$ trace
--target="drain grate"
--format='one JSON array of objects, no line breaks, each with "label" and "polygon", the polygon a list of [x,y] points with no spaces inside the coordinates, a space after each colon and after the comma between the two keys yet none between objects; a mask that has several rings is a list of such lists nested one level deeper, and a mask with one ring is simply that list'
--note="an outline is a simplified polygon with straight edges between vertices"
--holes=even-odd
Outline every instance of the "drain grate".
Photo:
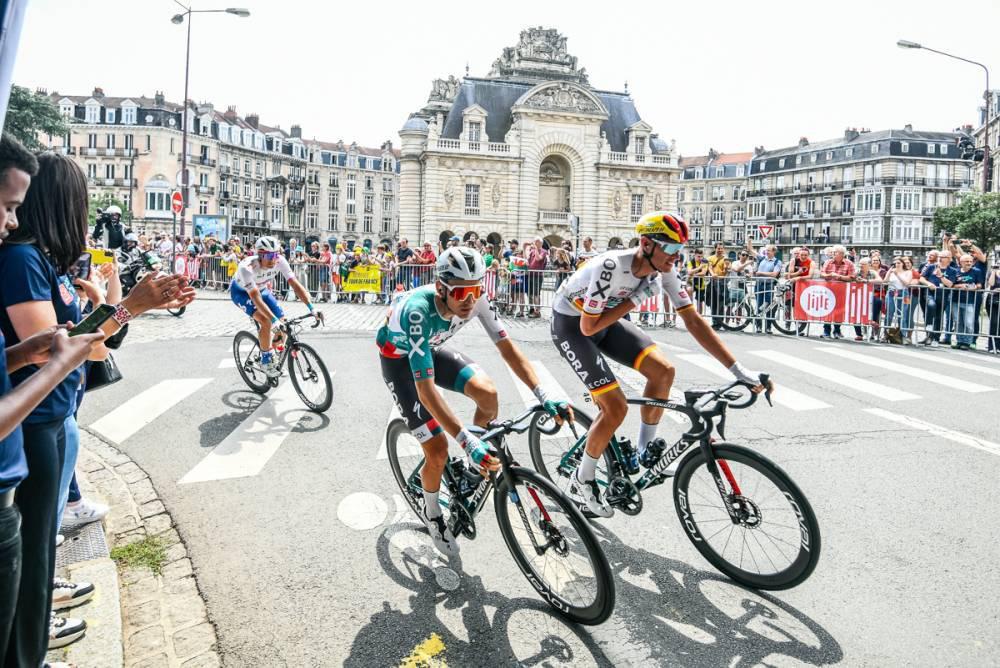
[{"label": "drain grate", "polygon": [[110,557],[102,522],[93,522],[74,530],[68,530],[64,532],[65,539],[63,544],[56,549],[56,568],[62,568],[71,564],[103,557]]}]

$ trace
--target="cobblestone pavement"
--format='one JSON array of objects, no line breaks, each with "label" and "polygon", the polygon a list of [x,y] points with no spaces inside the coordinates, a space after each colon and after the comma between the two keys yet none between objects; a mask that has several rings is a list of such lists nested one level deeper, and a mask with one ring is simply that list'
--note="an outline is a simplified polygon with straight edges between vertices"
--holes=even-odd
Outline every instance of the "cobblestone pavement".
[{"label": "cobblestone pavement", "polygon": [[[217,336],[233,336],[237,331],[251,327],[249,319],[229,301],[228,293],[210,290],[200,290],[198,299],[190,305],[182,316],[176,318],[165,311],[158,311],[145,314],[130,329],[128,337],[130,342],[136,343]],[[375,331],[384,321],[386,306],[371,304],[332,304],[322,303],[316,307],[325,314],[326,324],[322,330],[317,330],[314,334],[348,331]],[[305,312],[300,302],[280,302],[286,313],[294,317]],[[540,326],[534,321],[515,319],[506,321],[510,329],[525,329]]]},{"label": "cobblestone pavement", "polygon": [[208,618],[187,551],[147,474],[126,455],[88,432],[82,431],[79,469],[98,497],[112,506],[105,523],[112,546],[124,545],[151,536],[158,537],[166,549],[166,558],[160,574],[155,574],[148,567],[120,569],[124,656],[125,668],[209,668],[220,664],[216,648],[216,632]]}]

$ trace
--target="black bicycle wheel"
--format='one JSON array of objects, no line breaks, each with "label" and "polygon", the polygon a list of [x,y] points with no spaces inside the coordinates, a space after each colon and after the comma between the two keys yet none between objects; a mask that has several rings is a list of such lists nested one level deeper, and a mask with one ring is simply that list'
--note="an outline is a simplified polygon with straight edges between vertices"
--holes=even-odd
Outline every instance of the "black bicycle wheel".
[{"label": "black bicycle wheel", "polygon": [[297,341],[289,351],[289,374],[297,394],[310,410],[317,413],[322,413],[330,408],[333,399],[332,382],[328,370],[316,351],[311,346]]},{"label": "black bicycle wheel", "polygon": [[727,496],[740,517],[739,522],[733,522],[722,499],[714,477],[708,469],[703,451],[699,447],[684,458],[678,470],[673,489],[676,511],[685,532],[697,550],[718,570],[740,584],[757,589],[776,590],[791,588],[803,582],[815,568],[820,554],[821,542],[818,523],[809,503],[799,488],[779,467],[763,456],[747,448],[731,444],[713,444],[716,460],[725,462],[738,485],[740,494],[734,496],[731,483],[726,482]]},{"label": "black bicycle wheel", "polygon": [[423,507],[423,500],[418,471],[423,465],[422,448],[405,423],[402,419],[396,419],[391,422],[387,428],[386,435],[386,443],[387,455],[391,470],[404,499],[419,518]]},{"label": "black bicycle wheel", "polygon": [[519,568],[542,598],[561,614],[578,623],[592,625],[605,621],[613,610],[615,599],[615,586],[610,566],[589,524],[580,511],[559,490],[554,484],[539,474],[523,467],[512,467],[499,477],[494,497],[495,511],[499,527],[506,543]]},{"label": "black bicycle wheel", "polygon": [[170,308],[166,309],[168,313],[175,317],[179,317],[183,315],[186,310],[186,306],[182,306],[178,308]]},{"label": "black bicycle wheel", "polygon": [[794,321],[794,305],[792,300],[784,295],[775,295],[770,316],[773,320],[773,327],[783,334],[790,335],[794,335],[796,331],[797,325]]},{"label": "black bicycle wheel", "polygon": [[245,383],[255,392],[266,395],[271,386],[261,364],[259,343],[256,335],[246,331],[239,331],[234,338],[233,350],[236,366]]},{"label": "black bicycle wheel", "polygon": [[721,322],[721,326],[725,329],[731,331],[740,331],[745,329],[751,321],[753,314],[750,305],[747,301],[742,301],[727,308],[725,316]]},{"label": "black bicycle wheel", "polygon": [[[529,450],[532,462],[536,471],[556,485],[564,494],[568,494],[570,478],[583,455],[583,444],[593,419],[574,405],[576,435],[567,423],[557,427],[553,419],[543,412],[536,413],[530,424],[528,432]],[[613,457],[610,447],[605,451],[597,468],[596,479],[602,488],[606,488],[610,477],[608,471],[612,469]],[[576,447],[574,453],[567,458],[566,454]]]}]

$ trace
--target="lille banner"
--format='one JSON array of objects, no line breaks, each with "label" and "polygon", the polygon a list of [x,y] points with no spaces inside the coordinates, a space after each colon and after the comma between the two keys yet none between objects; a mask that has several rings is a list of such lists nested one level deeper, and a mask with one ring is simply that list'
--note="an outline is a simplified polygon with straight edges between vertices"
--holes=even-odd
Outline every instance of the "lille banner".
[{"label": "lille banner", "polygon": [[351,269],[342,287],[343,291],[348,292],[369,292],[378,293],[381,289],[381,271],[379,266],[375,265],[361,265]]},{"label": "lille banner", "polygon": [[869,283],[839,282],[831,282],[820,280],[802,280],[795,283],[795,295],[794,316],[795,320],[866,325],[871,323],[871,301],[872,289]]}]

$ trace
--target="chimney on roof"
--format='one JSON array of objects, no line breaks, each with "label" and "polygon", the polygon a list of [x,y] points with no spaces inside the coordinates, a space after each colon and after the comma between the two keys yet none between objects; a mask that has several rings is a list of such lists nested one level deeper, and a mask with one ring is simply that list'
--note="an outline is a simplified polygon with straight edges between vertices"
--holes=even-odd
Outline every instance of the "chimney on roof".
[{"label": "chimney on roof", "polygon": [[904,130],[908,132],[912,132],[913,131],[912,124],[909,124],[909,123],[904,126]]},{"label": "chimney on roof", "polygon": [[35,92],[37,96],[38,95],[47,96],[48,94],[47,89],[46,89],[42,87],[37,87]]},{"label": "chimney on roof", "polygon": [[235,106],[231,105],[227,107],[226,112],[222,115],[229,121],[233,121],[237,118],[237,114]]},{"label": "chimney on roof", "polygon": [[967,134],[971,134],[973,130],[973,126],[970,124],[966,124],[961,127],[961,131],[965,132]]},{"label": "chimney on roof", "polygon": [[302,139],[302,131],[301,126],[297,124],[293,124],[290,129],[290,133],[291,137]]},{"label": "chimney on roof", "polygon": [[246,123],[255,129],[258,129],[259,121],[259,116],[255,113],[251,113],[253,114],[248,114],[245,118]]},{"label": "chimney on roof", "polygon": [[393,145],[391,140],[387,140],[382,144],[381,149],[385,152],[392,152],[393,148]]},{"label": "chimney on roof", "polygon": [[798,146],[801,148],[809,145],[809,142],[807,138],[803,136],[799,138]]},{"label": "chimney on roof", "polygon": [[154,104],[159,107],[165,106],[165,99],[164,95],[162,91],[156,91],[154,95]]},{"label": "chimney on roof", "polygon": [[719,153],[712,148],[710,148],[708,152],[708,160],[711,161],[716,159],[719,157]]},{"label": "chimney on roof", "polygon": [[104,90],[100,87],[95,87],[92,93],[92,97],[98,100],[104,98]]},{"label": "chimney on roof", "polygon": [[763,153],[764,153],[765,150],[763,146],[755,146],[754,149],[753,153],[754,157],[755,157]]},{"label": "chimney on roof", "polygon": [[844,132],[844,140],[848,142],[856,139],[859,135],[857,128],[846,128]]}]

